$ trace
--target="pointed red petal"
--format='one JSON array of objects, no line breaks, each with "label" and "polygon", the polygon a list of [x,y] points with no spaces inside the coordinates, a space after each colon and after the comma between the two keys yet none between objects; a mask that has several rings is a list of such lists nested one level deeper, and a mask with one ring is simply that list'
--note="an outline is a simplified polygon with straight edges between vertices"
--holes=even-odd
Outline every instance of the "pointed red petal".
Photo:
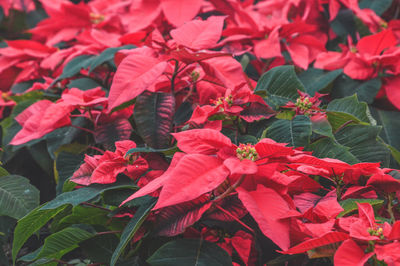
[{"label": "pointed red petal", "polygon": [[215,157],[199,154],[191,154],[182,158],[174,169],[170,174],[168,180],[165,182],[161,191],[159,199],[154,209],[157,209],[177,204],[195,199],[205,193],[209,192],[217,187],[225,180],[229,173],[229,170],[223,165],[221,160]]},{"label": "pointed red petal", "polygon": [[188,21],[189,21],[195,17],[199,11],[202,4],[204,0],[192,0],[188,1],[174,0],[160,0],[162,9],[167,20],[172,24],[176,26],[179,26]]},{"label": "pointed red petal", "polygon": [[145,90],[157,80],[163,73],[167,66],[167,62],[163,61],[161,62],[156,58],[146,55],[136,54],[132,54],[123,59],[123,60],[118,67],[113,80],[109,95],[109,104],[108,111],[109,111],[118,106],[133,99]]},{"label": "pointed red petal", "polygon": [[220,38],[221,36],[225,17],[221,16],[213,16],[204,21],[198,20],[194,20],[189,22],[178,28],[171,31],[170,33],[173,39],[179,44],[195,50],[208,49],[214,47]]},{"label": "pointed red petal", "polygon": [[172,134],[177,141],[178,148],[185,152],[190,154],[194,153],[209,154],[214,154],[222,148],[227,147],[233,147],[233,145],[228,137],[224,136],[223,134],[218,131],[211,129],[195,129]]},{"label": "pointed red petal", "polygon": [[347,239],[347,240],[343,242],[341,246],[339,247],[334,256],[334,263],[335,265],[346,266],[364,266],[365,264],[368,260],[374,253],[370,252],[372,253],[365,254],[363,250],[358,246],[356,242],[350,239]]}]

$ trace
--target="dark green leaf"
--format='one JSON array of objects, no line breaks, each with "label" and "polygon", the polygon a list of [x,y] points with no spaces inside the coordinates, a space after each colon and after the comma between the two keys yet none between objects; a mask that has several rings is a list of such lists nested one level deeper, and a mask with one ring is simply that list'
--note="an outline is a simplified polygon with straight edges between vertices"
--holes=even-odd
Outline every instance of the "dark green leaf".
[{"label": "dark green leaf", "polygon": [[339,202],[339,203],[344,210],[337,216],[339,218],[344,216],[358,209],[357,205],[357,201],[359,203],[368,203],[374,207],[382,205],[384,202],[384,200],[376,199],[347,199],[345,200]]},{"label": "dark green leaf", "polygon": [[70,178],[73,174],[79,167],[83,161],[84,156],[81,154],[75,154],[63,151],[58,154],[56,161],[56,169],[58,173],[58,181],[56,189],[57,195],[61,193],[62,191],[63,186],[66,180]]},{"label": "dark green leaf", "polygon": [[390,150],[382,143],[377,140],[378,135],[382,127],[375,126],[359,125],[349,125],[339,131],[335,135],[337,142],[345,146],[350,148],[349,150],[359,161],[364,162],[381,162],[382,167],[388,167],[390,160]]},{"label": "dark green leaf", "polygon": [[309,145],[310,137],[312,133],[311,128],[312,125],[310,119],[306,116],[300,115],[291,120],[278,120],[272,123],[270,127],[267,128],[265,136],[273,139],[278,142],[287,143],[291,146],[296,147],[303,147]]},{"label": "dark green leaf", "polygon": [[39,205],[39,192],[34,186],[29,183],[29,180],[21,176],[15,175],[9,175],[0,177],[0,216],[3,215],[9,216],[13,218],[18,219],[24,216],[30,211]]},{"label": "dark green leaf", "polygon": [[172,124],[175,107],[175,97],[170,93],[152,93],[146,91],[137,97],[136,103],[134,109],[134,117],[138,132],[149,147],[156,148],[164,148],[169,147],[170,143]]},{"label": "dark green leaf", "polygon": [[334,142],[335,141],[329,138],[323,138],[311,144],[308,148],[312,150],[313,152],[312,154],[317,157],[322,158],[332,158],[341,160],[350,164],[354,164],[360,162],[354,155],[349,152],[350,148],[344,146]]},{"label": "dark green leaf", "polygon": [[103,263],[105,266],[109,262],[113,253],[119,242],[119,240],[117,236],[113,234],[107,234],[105,235],[99,235],[81,242],[80,245],[85,255],[92,261],[98,263]]},{"label": "dark green leaf", "polygon": [[379,16],[380,16],[391,6],[392,2],[392,0],[362,0],[361,2],[360,0],[359,6],[361,9],[365,9],[366,8],[371,9]]},{"label": "dark green leaf", "polygon": [[28,238],[42,227],[51,219],[66,208],[64,207],[66,206],[55,209],[49,210],[40,210],[40,206],[28,214],[18,221],[17,225],[14,231],[14,237],[12,251],[12,256],[14,263],[16,258],[19,251],[23,245],[28,239]]},{"label": "dark green leaf", "polygon": [[294,66],[280,66],[274,68],[263,74],[259,80],[255,89],[255,93],[265,97],[268,104],[276,110],[278,107],[283,105],[289,101],[295,102],[299,95],[296,90],[305,91],[304,86],[298,78],[294,70]]},{"label": "dark green leaf", "polygon": [[59,254],[65,254],[69,252],[78,247],[79,243],[94,236],[94,234],[81,229],[76,227],[69,227],[57,232],[52,234],[46,238],[43,246],[41,247],[39,252],[35,251],[34,255],[29,256],[25,256],[24,260],[36,260],[42,258],[46,258],[59,257]]},{"label": "dark green leaf", "polygon": [[95,184],[69,192],[66,192],[59,195],[53,200],[49,202],[40,209],[43,210],[54,209],[66,204],[70,204],[75,206],[83,202],[88,201],[94,198],[100,194],[107,190],[122,188],[127,187],[132,188],[136,187],[132,180],[119,178],[115,183],[105,185],[99,184]]},{"label": "dark green leaf", "polygon": [[66,64],[61,75],[56,79],[52,82],[54,83],[62,79],[68,78],[72,77],[77,74],[82,70],[80,69],[84,69],[88,68],[93,61],[94,57],[91,55],[81,55],[74,58],[69,62]]},{"label": "dark green leaf", "polygon": [[213,243],[200,239],[179,239],[167,243],[157,250],[147,261],[152,266],[167,266],[186,265],[209,266],[231,266],[232,264],[231,258],[225,250]]},{"label": "dark green leaf", "polygon": [[132,238],[138,230],[149,214],[151,210],[154,206],[156,202],[154,198],[152,198],[144,204],[139,207],[134,216],[127,225],[122,233],[120,241],[112,256],[110,264],[112,266],[114,266],[123,252],[125,248],[131,240]]},{"label": "dark green leaf", "polygon": [[355,95],[344,98],[334,100],[329,103],[326,110],[328,115],[328,119],[334,131],[335,131],[341,126],[346,123],[350,121],[357,123],[364,122],[364,124],[368,124],[370,122],[367,113],[367,104],[359,102],[356,95]]},{"label": "dark green leaf", "polygon": [[330,25],[333,31],[344,40],[347,36],[351,36],[353,40],[356,40],[356,26],[353,12],[349,9],[341,9],[335,19],[332,21]]},{"label": "dark green leaf", "polygon": [[89,66],[90,70],[89,73],[90,73],[96,68],[102,64],[109,61],[115,66],[113,62],[114,57],[116,52],[117,52],[124,49],[133,49],[137,47],[133,45],[125,45],[125,46],[109,48],[104,50],[101,54],[95,57],[94,57]]},{"label": "dark green leaf", "polygon": [[338,70],[332,71],[327,72],[321,69],[310,68],[298,75],[300,80],[304,85],[306,91],[310,96],[314,96],[316,92],[320,92],[336,79],[342,72],[342,70]]},{"label": "dark green leaf", "polygon": [[345,75],[342,75],[338,78],[337,78],[334,84],[331,95],[334,98],[342,98],[357,94],[359,101],[367,102],[369,104],[373,102],[376,95],[380,89],[382,84],[381,80],[379,78],[375,78],[367,81],[358,81],[351,78]]},{"label": "dark green leaf", "polygon": [[87,90],[95,88],[101,86],[101,85],[92,79],[88,78],[77,78],[79,79],[75,79],[69,82],[67,86],[69,88],[77,88],[81,90]]}]

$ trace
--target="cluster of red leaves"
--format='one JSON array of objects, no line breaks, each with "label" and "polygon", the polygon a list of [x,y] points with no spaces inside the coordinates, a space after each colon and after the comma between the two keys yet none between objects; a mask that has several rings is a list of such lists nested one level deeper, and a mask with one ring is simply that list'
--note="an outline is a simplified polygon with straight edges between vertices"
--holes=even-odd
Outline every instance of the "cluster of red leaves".
[{"label": "cluster of red leaves", "polygon": [[[120,119],[130,132],[115,143],[116,150],[93,156],[86,155],[84,162],[70,180],[84,186],[95,183],[108,184],[115,182],[121,173],[138,182],[140,189],[122,203],[150,194],[159,199],[147,221],[163,236],[201,237],[218,244],[231,255],[234,249],[245,265],[253,265],[256,252],[254,230],[241,220],[249,213],[263,234],[270,239],[286,254],[309,253],[310,257],[334,257],[335,265],[363,265],[372,257],[389,265],[399,265],[400,229],[399,213],[393,207],[393,200],[400,197],[400,181],[390,175],[392,169],[381,169],[377,163],[363,163],[352,165],[333,159],[319,159],[299,148],[295,149],[266,138],[253,145],[247,143],[236,145],[222,133],[223,123],[243,121],[249,123],[274,116],[275,112],[253,91],[256,83],[243,72],[241,64],[232,57],[246,53],[252,56],[251,64],[260,75],[272,67],[291,63],[302,70],[314,63],[314,67],[329,70],[341,69],[352,79],[366,80],[378,77],[384,81],[379,97],[386,97],[400,110],[399,21],[386,22],[369,9],[360,9],[357,0],[289,0],[260,1],[196,0],[190,1],[168,0],[94,0],[87,3],[74,4],[65,0],[39,0],[49,17],[28,32],[33,35],[30,40],[7,41],[7,47],[0,48],[0,83],[3,94],[0,103],[3,108],[16,105],[9,97],[11,87],[22,82],[36,81],[29,90],[63,91],[56,102],[44,99],[33,104],[14,118],[22,127],[9,144],[19,145],[42,137],[58,128],[72,125],[71,117],[85,117],[90,121],[94,138],[103,125]],[[175,153],[168,165],[161,156],[138,153],[125,154],[137,145],[129,139],[132,128],[127,119],[133,115],[132,104],[127,108],[120,109],[147,92],[173,94],[176,110],[185,102],[189,101],[194,110],[185,127],[189,129],[172,134],[180,151]],[[71,60],[81,55],[99,55],[104,49],[134,44],[137,49],[122,49],[114,55],[115,73],[103,65],[90,70],[84,69],[77,75],[105,81],[104,86],[84,91],[76,88],[64,89],[75,77],[57,80]],[[355,46],[350,38],[347,45],[341,45],[342,52],[325,50],[327,40],[336,37],[327,24],[336,17],[340,9],[350,9],[368,28],[373,34],[359,39]],[[298,101],[281,107],[293,109],[297,114],[325,119],[318,93],[313,97],[301,92]],[[203,218],[239,222],[244,228],[230,237],[219,236],[210,228],[195,229],[190,226]],[[376,217],[370,203],[357,203],[358,211],[343,217],[338,215],[344,211],[338,201],[349,199],[372,199],[385,198],[384,206],[378,210],[379,217],[389,217],[386,221]],[[2,0],[0,4],[7,15],[10,8],[27,11],[34,9],[33,1],[12,1]],[[189,214],[172,230],[161,226],[175,209]],[[322,12],[327,6],[329,19]],[[60,43],[64,45],[62,49],[53,46]],[[321,186],[321,180],[330,185]]]}]

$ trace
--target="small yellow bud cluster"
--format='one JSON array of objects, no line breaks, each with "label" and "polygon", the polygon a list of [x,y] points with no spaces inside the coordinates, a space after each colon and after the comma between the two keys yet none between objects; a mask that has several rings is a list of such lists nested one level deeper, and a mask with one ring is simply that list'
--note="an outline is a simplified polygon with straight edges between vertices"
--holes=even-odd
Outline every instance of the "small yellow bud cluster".
[{"label": "small yellow bud cluster", "polygon": [[377,227],[379,228],[368,228],[368,233],[372,236],[378,236],[381,240],[384,239],[383,230],[383,228],[381,227]]},{"label": "small yellow bud cluster", "polygon": [[241,160],[248,159],[254,161],[258,159],[258,154],[254,146],[250,144],[240,144],[238,148],[236,150],[237,157]]},{"label": "small yellow bud cluster", "polygon": [[196,71],[192,71],[190,75],[191,75],[191,78],[193,82],[196,82],[200,77],[200,73]]},{"label": "small yellow bud cluster", "polygon": [[310,101],[309,97],[301,97],[299,98],[298,98],[295,104],[295,106],[299,108],[303,111],[307,111],[308,110],[312,107],[313,103],[311,102]]},{"label": "small yellow bud cluster", "polygon": [[104,21],[105,17],[105,16],[101,14],[91,13],[90,14],[90,18],[92,23],[94,24],[98,24]]}]

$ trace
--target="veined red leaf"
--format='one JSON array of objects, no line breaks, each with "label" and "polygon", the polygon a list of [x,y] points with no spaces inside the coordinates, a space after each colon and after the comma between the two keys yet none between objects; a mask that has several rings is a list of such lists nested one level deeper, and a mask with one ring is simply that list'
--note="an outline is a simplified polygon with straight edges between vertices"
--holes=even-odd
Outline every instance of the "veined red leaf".
[{"label": "veined red leaf", "polygon": [[243,72],[241,64],[232,57],[217,57],[198,62],[202,67],[207,75],[215,79],[221,83],[217,85],[222,85],[228,88],[233,89],[247,83],[244,72]]},{"label": "veined red leaf", "polygon": [[134,117],[138,132],[148,146],[158,149],[169,147],[170,141],[170,134],[172,127],[173,118],[175,111],[175,97],[170,93],[154,93],[146,91],[137,98],[134,110]]},{"label": "veined red leaf", "polygon": [[159,199],[154,209],[158,209],[192,200],[197,198],[203,194],[211,191],[220,185],[225,180],[229,173],[229,170],[223,165],[221,160],[215,157],[201,154],[189,154],[181,159],[173,170],[169,174],[169,178],[165,181],[162,189],[160,193]]},{"label": "veined red leaf", "polygon": [[273,116],[275,113],[269,106],[261,104],[262,103],[253,102],[240,113],[240,118],[250,123],[261,119],[267,119]]},{"label": "veined red leaf", "polygon": [[[238,219],[240,219],[244,217],[248,212],[244,207],[240,200],[235,196],[231,196],[231,197],[224,198],[219,204],[222,208],[231,214]],[[206,218],[209,219],[213,219],[226,222],[235,221],[235,219],[231,216],[217,208],[216,208],[209,212],[208,211]]]},{"label": "veined red leaf", "polygon": [[163,11],[165,16],[170,23],[176,26],[179,26],[188,21],[189,21],[195,17],[199,11],[204,0],[193,0],[189,1],[173,0],[160,0],[161,4],[161,7]]},{"label": "veined red leaf", "polygon": [[[195,50],[208,49],[214,47],[217,43],[221,36],[225,16],[213,16],[204,21],[200,20],[194,20],[187,23],[178,28],[171,31],[170,33],[173,39],[179,44]],[[181,4],[176,5],[180,6]]]},{"label": "veined red leaf", "polygon": [[48,100],[44,100],[37,102],[30,106],[17,116],[15,119],[22,127],[22,128],[15,136],[10,143],[12,145],[19,145],[25,143],[34,139],[40,138],[58,128],[70,125],[71,121],[69,116],[70,112],[74,109],[72,106],[60,103],[54,103]]},{"label": "veined red leaf", "polygon": [[155,227],[158,235],[165,236],[175,236],[184,232],[186,228],[192,225],[200,219],[204,213],[209,209],[212,204],[208,198],[209,197],[202,196],[199,198],[191,201],[161,209],[157,214],[156,217]]},{"label": "veined red leaf", "polygon": [[303,253],[307,251],[311,250],[315,248],[327,245],[334,243],[343,241],[349,238],[349,235],[345,233],[341,232],[329,232],[319,237],[307,240],[281,253],[288,254],[294,254]]},{"label": "veined red leaf", "polygon": [[216,130],[210,129],[195,129],[172,134],[177,141],[178,148],[185,152],[190,154],[194,153],[209,154],[214,154],[222,148],[227,147],[232,147],[233,145],[228,137]]},{"label": "veined red leaf", "polygon": [[135,98],[144,91],[158,79],[163,73],[167,66],[167,62],[163,61],[160,62],[158,59],[147,55],[135,54],[131,54],[124,59],[120,64],[115,74],[109,95],[109,104],[108,111],[110,111],[116,107]]},{"label": "veined red leaf", "polygon": [[211,51],[197,52],[192,52],[184,48],[182,48],[178,50],[174,50],[170,52],[171,57],[180,61],[184,62],[188,64],[216,57],[226,56],[230,56],[230,54],[222,52]]},{"label": "veined red leaf", "polygon": [[287,212],[292,211],[286,201],[275,191],[269,188],[259,185],[256,191],[247,191],[240,187],[236,189],[240,199],[245,207],[258,224],[262,232],[283,250],[289,249],[290,244],[290,225],[288,220],[279,218],[284,216]]}]

